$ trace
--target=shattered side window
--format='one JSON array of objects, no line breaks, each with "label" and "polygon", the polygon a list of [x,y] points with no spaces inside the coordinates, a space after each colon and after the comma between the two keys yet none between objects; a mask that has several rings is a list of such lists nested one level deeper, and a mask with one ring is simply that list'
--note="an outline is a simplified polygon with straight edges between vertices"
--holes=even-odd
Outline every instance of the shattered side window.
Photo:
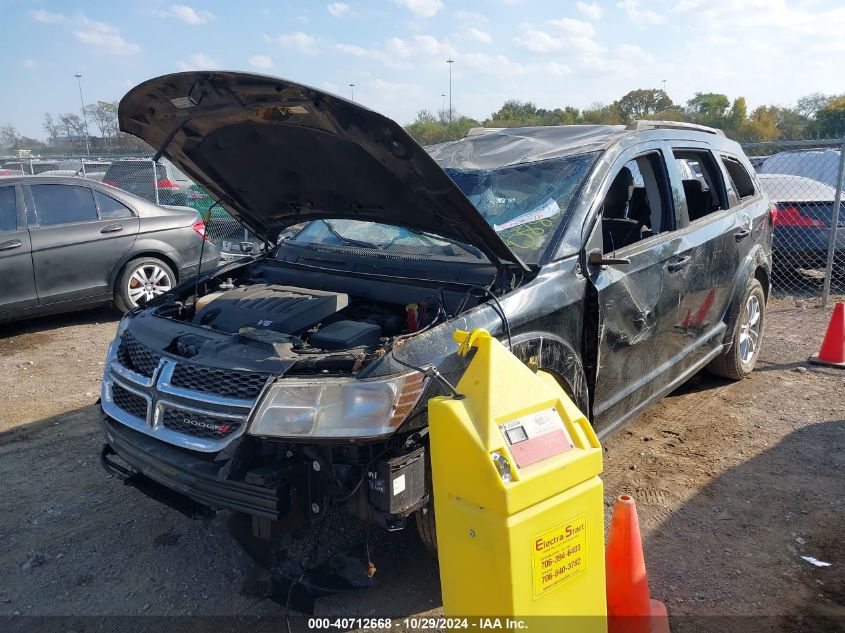
[{"label": "shattered side window", "polygon": [[556,230],[568,215],[576,194],[598,157],[600,152],[592,152],[552,160],[522,164],[494,170],[460,170],[449,168],[445,170],[508,246],[527,263],[538,263]]}]

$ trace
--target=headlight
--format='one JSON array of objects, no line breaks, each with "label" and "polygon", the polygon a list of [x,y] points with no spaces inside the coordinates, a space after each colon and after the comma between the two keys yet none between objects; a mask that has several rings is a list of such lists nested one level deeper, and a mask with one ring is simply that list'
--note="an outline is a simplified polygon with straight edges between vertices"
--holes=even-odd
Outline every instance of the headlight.
[{"label": "headlight", "polygon": [[125,316],[123,316],[118,323],[115,338],[119,339],[128,327],[130,319]]},{"label": "headlight", "polygon": [[352,378],[344,379],[320,378],[311,379],[283,378],[271,386],[258,408],[248,432],[253,435],[294,438],[301,437],[333,439],[365,438],[385,436],[395,431],[418,402],[427,381],[426,376],[418,371],[387,378],[362,380]]}]

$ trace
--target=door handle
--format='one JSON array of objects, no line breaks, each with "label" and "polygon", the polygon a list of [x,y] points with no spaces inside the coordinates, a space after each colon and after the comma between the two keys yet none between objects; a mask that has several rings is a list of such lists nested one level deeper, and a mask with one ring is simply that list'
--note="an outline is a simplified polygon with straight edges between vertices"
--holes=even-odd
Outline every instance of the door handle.
[{"label": "door handle", "polygon": [[22,240],[10,240],[0,244],[0,251],[11,250],[22,246]]},{"label": "door handle", "polygon": [[734,234],[735,238],[737,242],[741,241],[751,235],[751,229],[746,227],[739,230]]},{"label": "door handle", "polygon": [[119,224],[111,224],[113,225],[108,225],[100,229],[100,233],[111,233],[118,232],[123,230],[123,226]]},{"label": "door handle", "polygon": [[674,273],[679,271],[686,267],[690,262],[692,258],[689,254],[684,256],[680,256],[672,259],[667,263],[667,268],[670,273]]}]

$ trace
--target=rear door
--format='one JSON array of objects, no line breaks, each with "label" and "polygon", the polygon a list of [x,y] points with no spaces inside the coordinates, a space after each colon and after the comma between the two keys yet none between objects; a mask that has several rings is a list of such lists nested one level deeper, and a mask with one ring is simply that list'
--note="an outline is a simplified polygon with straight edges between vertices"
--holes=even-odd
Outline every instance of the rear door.
[{"label": "rear door", "polygon": [[34,280],[30,238],[26,227],[20,187],[14,184],[0,185],[0,274],[3,280],[3,289],[0,293],[0,313],[11,311],[36,305],[38,301]]},{"label": "rear door", "polygon": [[139,221],[131,209],[115,198],[83,184],[45,183],[24,186],[27,205],[34,215],[37,225],[31,229],[32,255],[37,291],[42,304],[85,298],[104,298],[112,294],[110,282],[114,268],[132,246],[138,233]]},{"label": "rear door", "polygon": [[678,327],[695,346],[687,361],[688,365],[701,361],[721,344],[724,338],[724,321],[730,299],[734,279],[740,263],[748,252],[752,242],[752,209],[747,208],[752,199],[740,200],[734,195],[730,181],[726,181],[721,166],[709,147],[703,144],[684,143],[671,147],[675,160],[670,166],[670,173],[677,184],[676,189],[681,195],[679,207],[679,221],[685,241],[689,245],[690,265],[690,307]]}]

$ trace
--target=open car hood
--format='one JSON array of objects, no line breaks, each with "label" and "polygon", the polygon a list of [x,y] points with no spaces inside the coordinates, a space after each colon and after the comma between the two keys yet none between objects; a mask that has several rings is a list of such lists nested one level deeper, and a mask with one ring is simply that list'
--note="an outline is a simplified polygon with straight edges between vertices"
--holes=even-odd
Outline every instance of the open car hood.
[{"label": "open car hood", "polygon": [[476,246],[497,266],[511,264],[527,270],[448,175],[398,124],[382,115],[337,96],[282,79],[238,72],[200,71],[167,75],[146,81],[128,92],[119,103],[119,129],[146,141],[220,201],[222,206],[260,236],[273,242],[284,227],[319,218],[338,218],[371,221],[423,231]]}]

